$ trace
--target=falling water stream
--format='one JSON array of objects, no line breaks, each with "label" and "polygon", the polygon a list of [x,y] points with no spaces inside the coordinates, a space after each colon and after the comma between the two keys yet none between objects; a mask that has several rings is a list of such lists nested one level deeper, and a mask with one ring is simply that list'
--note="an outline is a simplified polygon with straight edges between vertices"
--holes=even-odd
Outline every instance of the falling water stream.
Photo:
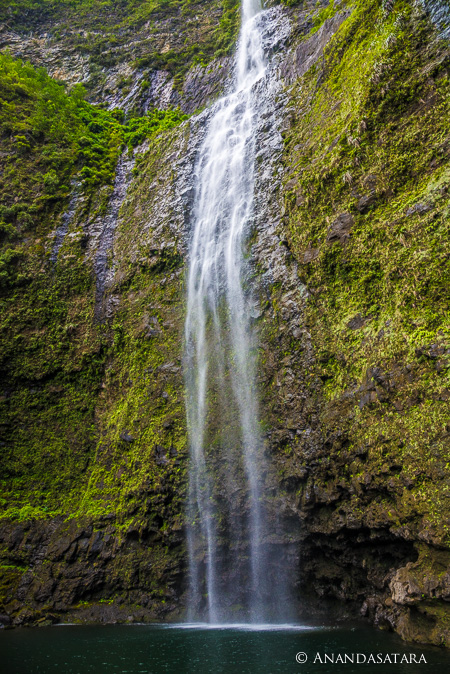
[{"label": "falling water stream", "polygon": [[251,622],[265,622],[270,616],[268,581],[270,564],[264,542],[267,525],[262,493],[264,466],[259,431],[257,394],[255,388],[255,336],[252,326],[253,300],[250,287],[250,271],[246,259],[246,243],[250,234],[253,208],[255,148],[255,123],[254,86],[264,76],[266,68],[261,31],[261,4],[259,0],[243,0],[241,32],[236,57],[233,89],[214,106],[197,164],[195,203],[187,291],[187,313],[185,327],[186,355],[185,359],[187,414],[190,448],[188,515],[188,547],[190,571],[190,619],[202,617],[213,624],[229,619],[238,612]]}]

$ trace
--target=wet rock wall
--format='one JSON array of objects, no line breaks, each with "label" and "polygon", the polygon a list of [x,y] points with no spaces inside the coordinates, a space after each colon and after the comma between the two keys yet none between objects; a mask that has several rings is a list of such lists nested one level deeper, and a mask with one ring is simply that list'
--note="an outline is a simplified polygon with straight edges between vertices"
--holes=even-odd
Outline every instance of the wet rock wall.
[{"label": "wet rock wall", "polygon": [[[378,1],[368,5],[272,8],[265,44],[274,64],[269,79],[259,85],[258,142],[255,219],[249,237],[251,283],[259,296],[254,316],[259,332],[261,415],[265,451],[272,467],[266,479],[280,536],[269,542],[281,564],[289,571],[301,606],[312,596],[339,602],[343,609],[398,632],[408,640],[448,643],[448,415],[448,350],[440,307],[445,303],[442,248],[448,205],[448,143],[444,126],[449,49],[417,3],[393,3],[388,14]],[[183,531],[187,457],[181,364],[185,257],[187,253],[196,156],[209,114],[207,110],[127,156],[127,189],[103,188],[86,204],[81,194],[49,228],[47,253],[36,253],[42,262],[58,244],[57,275],[71,285],[75,260],[85,275],[66,320],[71,366],[43,377],[30,371],[26,380],[11,379],[5,390],[6,398],[36,389],[38,419],[47,408],[47,425],[55,430],[74,421],[68,411],[75,391],[90,373],[90,389],[79,404],[79,418],[89,429],[89,442],[77,433],[70,441],[72,483],[64,483],[59,502],[46,494],[45,472],[54,475],[67,450],[67,443],[41,459],[11,460],[8,466],[12,501],[47,504],[49,516],[21,510],[2,527],[2,613],[15,624],[65,620],[140,620],[182,617],[186,566]],[[215,68],[192,83],[195,108],[209,100]],[[155,71],[150,89],[162,107],[174,103],[163,87],[170,76]],[[42,432],[31,417],[13,418],[5,432],[9,443],[21,423],[32,438]],[[109,233],[100,261],[98,244],[103,232]],[[101,307],[95,298],[102,277]]]}]

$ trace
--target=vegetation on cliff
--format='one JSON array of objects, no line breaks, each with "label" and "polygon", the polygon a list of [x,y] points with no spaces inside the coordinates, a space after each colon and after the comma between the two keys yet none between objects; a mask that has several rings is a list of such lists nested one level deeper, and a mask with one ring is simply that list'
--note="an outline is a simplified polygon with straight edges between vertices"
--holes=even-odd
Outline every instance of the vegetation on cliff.
[{"label": "vegetation on cliff", "polygon": [[[113,516],[114,545],[122,550],[115,594],[119,595],[124,584],[136,583],[142,605],[142,591],[161,608],[174,591],[167,585],[167,568],[177,569],[179,553],[168,549],[168,544],[179,546],[183,471],[178,458],[184,447],[176,305],[180,302],[179,285],[164,284],[180,267],[181,258],[176,251],[149,251],[139,241],[139,215],[130,210],[117,224],[116,240],[121,304],[112,322],[96,313],[97,282],[94,268],[96,257],[90,250],[89,226],[110,214],[118,157],[133,157],[133,147],[151,139],[151,152],[137,154],[129,204],[139,210],[152,191],[147,181],[164,167],[169,186],[173,177],[164,157],[180,136],[180,122],[187,118],[178,111],[152,111],[143,117],[124,121],[121,111],[109,112],[86,103],[82,86],[68,92],[43,71],[1,55],[1,109],[0,166],[4,180],[1,187],[0,366],[2,385],[0,404],[2,466],[2,563],[1,611],[17,614],[19,622],[36,613],[32,603],[14,599],[18,582],[33,584],[32,592],[43,597],[58,566],[46,566],[33,575],[25,573],[36,548],[58,526],[58,540],[93,536],[77,566],[81,578],[89,568],[93,579],[105,574],[101,565],[89,561],[96,553],[99,534],[91,532],[94,521],[97,531]],[[138,563],[152,566],[152,573],[140,584],[135,578],[137,562],[127,548],[135,536],[151,536],[154,544]],[[47,616],[50,605],[77,603],[83,594],[62,582],[60,598],[48,595]],[[71,207],[74,211],[55,255],[55,236]],[[19,550],[7,539],[10,531],[20,532]],[[59,560],[60,545],[46,558]],[[49,531],[38,521],[52,520]],[[104,565],[112,560],[108,552]],[[79,608],[86,611],[86,601]]]},{"label": "vegetation on cliff", "polygon": [[85,241],[81,232],[60,258],[55,269],[49,261],[55,227],[76,180],[83,196],[85,217],[106,210],[111,188],[105,189],[113,180],[119,155],[126,144],[131,148],[151,136],[162,134],[186,117],[175,111],[155,112],[121,125],[119,112],[108,112],[85,102],[82,87],[76,87],[69,93],[43,71],[1,55],[1,162],[3,175],[0,214],[1,219],[0,298],[2,311],[1,346],[3,380],[8,383],[1,400],[3,429],[5,435],[3,484],[6,488],[2,502],[9,516],[23,517],[54,515],[70,490],[81,491],[83,474],[96,442],[94,409],[107,354],[108,337],[92,321],[95,281],[84,254]]},{"label": "vegetation on cliff", "polygon": [[239,23],[239,0],[209,0],[206,8],[204,0],[146,0],[94,2],[90,0],[43,0],[39,3],[32,0],[16,0],[0,8],[0,20],[4,20],[7,28],[22,33],[32,30],[39,35],[44,32],[54,48],[61,50],[61,55],[73,54],[90,60],[90,75],[86,84],[89,91],[104,78],[103,68],[113,68],[122,64],[128,69],[118,83],[123,92],[129,91],[133,79],[129,70],[131,65],[142,74],[141,87],[144,92],[150,73],[155,70],[165,71],[175,78],[175,85],[180,87],[188,70],[195,64],[205,66],[213,59],[229,54],[235,44]]},{"label": "vegetation on cliff", "polygon": [[[419,539],[448,549],[450,497],[448,474],[450,460],[448,402],[450,394],[449,295],[448,239],[449,235],[449,55],[447,43],[438,40],[425,14],[411,2],[397,1],[389,15],[377,0],[356,3],[352,13],[326,47],[323,62],[316,63],[293,87],[291,128],[286,134],[286,222],[289,232],[289,245],[300,266],[299,276],[309,292],[305,316],[317,354],[316,375],[322,383],[321,426],[326,450],[314,475],[315,489],[322,493],[325,529],[329,532],[356,525],[373,531],[386,529],[402,539],[417,541],[416,580],[422,588],[429,569],[423,561],[434,556],[430,550],[424,555]],[[434,639],[448,640],[448,616],[444,620],[445,604],[437,602],[439,579],[435,591],[423,590],[423,604],[415,603],[423,616],[439,623]]]}]

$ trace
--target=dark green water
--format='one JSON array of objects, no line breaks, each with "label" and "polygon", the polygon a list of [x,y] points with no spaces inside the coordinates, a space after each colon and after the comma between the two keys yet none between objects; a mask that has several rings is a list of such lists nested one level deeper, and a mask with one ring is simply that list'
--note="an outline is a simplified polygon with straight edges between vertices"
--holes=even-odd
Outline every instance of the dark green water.
[{"label": "dark green water", "polygon": [[[134,625],[130,626],[58,626],[49,628],[5,630],[0,632],[0,674],[157,674],[161,673],[180,674],[305,674],[372,673],[376,672],[413,674],[419,672],[442,674],[450,672],[450,653],[441,649],[406,645],[393,635],[368,629],[331,629],[325,628],[303,629],[287,629],[197,628]],[[368,659],[371,653],[385,661],[381,664],[356,663],[356,653],[360,653]],[[414,653],[418,662],[422,653],[427,664],[408,664],[400,662],[402,654],[406,654],[409,663]],[[336,664],[339,653],[342,657],[354,655],[355,663]],[[295,657],[299,652],[307,655],[306,663],[298,664]],[[334,654],[335,664],[325,662],[325,653],[330,657]],[[389,664],[386,655],[393,661],[396,652],[398,664]]]}]

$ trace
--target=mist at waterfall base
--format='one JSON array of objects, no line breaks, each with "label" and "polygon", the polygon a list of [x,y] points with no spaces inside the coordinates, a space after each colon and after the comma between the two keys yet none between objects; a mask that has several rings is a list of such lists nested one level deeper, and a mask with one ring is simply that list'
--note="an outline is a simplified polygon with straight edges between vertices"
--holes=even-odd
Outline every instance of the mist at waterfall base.
[{"label": "mist at waterfall base", "polygon": [[[361,672],[391,674],[432,671],[441,673],[450,671],[450,653],[442,649],[406,644],[394,635],[367,628],[345,629],[308,629],[260,630],[247,625],[247,629],[179,626],[110,625],[106,626],[63,626],[34,629],[0,630],[0,671],[4,674],[146,674],[257,674],[306,674],[343,672],[350,674]],[[397,656],[398,664],[333,664],[325,662],[324,654],[336,657],[340,653],[382,654],[415,655],[417,662],[423,653],[426,664],[401,664]],[[295,656],[305,653],[308,661],[298,663]],[[314,662],[318,652],[324,664]]]},{"label": "mist at waterfall base", "polygon": [[257,0],[243,0],[241,31],[236,55],[234,81],[231,91],[214,105],[196,166],[194,210],[187,285],[187,311],[185,327],[185,364],[186,402],[190,452],[187,542],[189,562],[188,618],[215,624],[239,620],[257,623],[289,620],[292,616],[287,569],[281,567],[276,542],[277,533],[276,496],[267,501],[265,479],[268,470],[260,436],[255,354],[257,343],[252,317],[254,310],[251,269],[247,259],[247,242],[251,232],[253,211],[256,107],[254,103],[255,86],[266,75],[267,65],[264,53],[261,3]]}]

